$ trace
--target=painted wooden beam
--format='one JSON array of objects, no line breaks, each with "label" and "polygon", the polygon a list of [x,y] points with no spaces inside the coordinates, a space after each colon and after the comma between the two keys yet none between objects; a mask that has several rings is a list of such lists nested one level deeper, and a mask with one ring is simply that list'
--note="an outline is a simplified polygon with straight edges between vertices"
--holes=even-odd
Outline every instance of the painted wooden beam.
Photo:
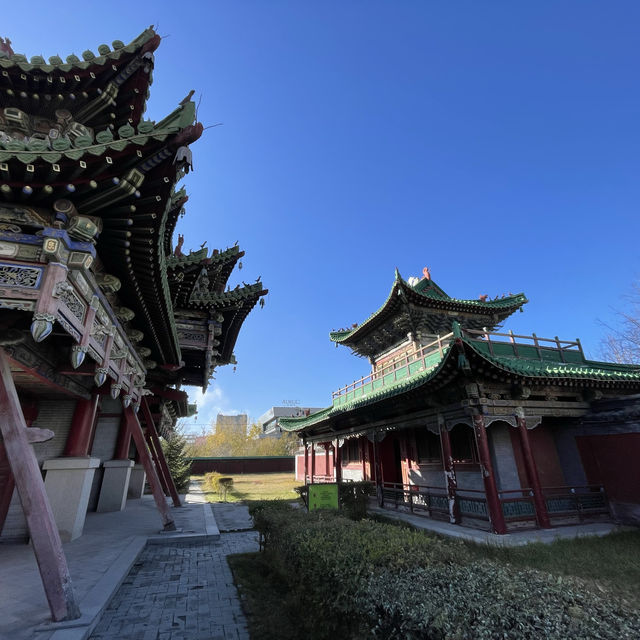
[{"label": "painted wooden beam", "polygon": [[167,531],[176,530],[175,523],[168,506],[148,448],[142,430],[139,420],[132,406],[130,406],[124,409],[124,413],[146,474],[157,507],[161,515],[164,529]]},{"label": "painted wooden beam", "polygon": [[39,570],[53,619],[57,621],[75,619],[81,615],[74,596],[70,574],[58,531],[35,454],[27,438],[27,430],[10,369],[9,360],[2,348],[0,348],[0,430],[2,434],[7,455],[22,504]]},{"label": "painted wooden beam", "polygon": [[143,414],[147,427],[147,431],[150,435],[156,451],[156,455],[169,492],[173,501],[174,507],[182,507],[175,483],[171,475],[157,432],[146,397],[143,397],[141,403]]}]

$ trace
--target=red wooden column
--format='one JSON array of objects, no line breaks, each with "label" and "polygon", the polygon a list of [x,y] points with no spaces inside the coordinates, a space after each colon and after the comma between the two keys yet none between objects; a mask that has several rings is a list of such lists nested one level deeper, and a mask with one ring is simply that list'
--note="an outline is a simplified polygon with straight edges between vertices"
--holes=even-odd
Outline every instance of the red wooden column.
[{"label": "red wooden column", "polygon": [[360,450],[361,448],[362,461],[363,481],[367,481],[367,463],[368,445],[368,441],[365,437],[361,437],[359,442]]},{"label": "red wooden column", "polygon": [[305,485],[308,484],[308,465],[309,459],[308,461],[309,456],[308,447],[306,440],[307,439],[303,439],[304,453],[304,481]]},{"label": "red wooden column", "polygon": [[455,525],[460,523],[460,514],[459,505],[457,497],[457,481],[452,453],[449,432],[443,419],[440,423],[440,436],[442,452],[444,473],[447,486],[447,492],[450,522]]},{"label": "red wooden column", "polygon": [[342,481],[342,458],[339,444],[339,440],[336,440],[335,448],[334,449],[336,476],[335,480],[338,484]]},{"label": "red wooden column", "polygon": [[90,446],[95,423],[99,399],[99,395],[95,393],[88,399],[79,399],[76,405],[70,429],[62,456],[75,457],[85,457],[89,455]]},{"label": "red wooden column", "polygon": [[334,444],[333,443],[330,445],[331,449],[331,476],[334,481],[336,481],[337,476],[336,467],[336,449]]},{"label": "red wooden column", "polygon": [[148,405],[147,398],[143,396],[141,404],[147,428],[147,432],[150,436],[156,451],[156,455],[162,475],[164,476],[166,485],[173,502],[174,507],[182,507],[181,502],[174,481],[172,477],[155,427],[155,423]]},{"label": "red wooden column", "polygon": [[65,555],[34,451],[29,443],[26,426],[9,366],[9,362],[4,350],[0,347],[0,430],[2,434],[7,455],[22,504],[39,570],[52,616],[55,621],[78,618],[80,613],[74,594]]},{"label": "red wooden column", "polygon": [[482,414],[475,414],[473,417],[473,423],[480,460],[481,471],[484,483],[485,492],[490,521],[494,532],[497,534],[506,534],[506,526],[498,493],[493,470],[484,420]]},{"label": "red wooden column", "polygon": [[124,413],[128,421],[130,431],[141,459],[157,507],[161,514],[163,525],[165,530],[175,530],[175,524],[172,517],[163,492],[145,440],[139,420],[133,408],[130,406],[124,409]]},{"label": "red wooden column", "polygon": [[327,478],[331,475],[330,470],[330,457],[329,453],[330,447],[330,443],[323,443],[323,447],[325,448],[325,474],[324,474]]},{"label": "red wooden column", "polygon": [[518,427],[526,472],[533,495],[538,522],[540,527],[545,528],[551,528],[551,524],[541,486],[538,472],[531,448],[523,409],[519,407],[516,410],[516,420]]},{"label": "red wooden column", "polygon": [[163,492],[165,496],[169,496],[168,484],[164,476],[163,470],[160,466],[159,461],[155,447],[154,443],[148,430],[144,435],[148,447],[161,485]]},{"label": "red wooden column", "polygon": [[312,442],[310,446],[311,446],[311,483],[315,482],[314,481],[314,478],[316,474],[316,469],[315,448],[315,443]]}]

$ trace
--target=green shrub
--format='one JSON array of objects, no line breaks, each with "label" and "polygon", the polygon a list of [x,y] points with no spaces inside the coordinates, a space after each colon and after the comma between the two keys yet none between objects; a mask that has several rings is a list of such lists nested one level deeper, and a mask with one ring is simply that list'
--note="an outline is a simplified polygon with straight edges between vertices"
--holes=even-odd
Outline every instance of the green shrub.
[{"label": "green shrub", "polygon": [[259,530],[270,564],[287,583],[294,600],[291,605],[305,612],[299,637],[326,638],[362,638],[460,640],[482,638],[544,639],[589,638],[619,639],[640,637],[640,618],[637,612],[593,593],[573,578],[559,578],[535,570],[519,570],[491,561],[475,561],[463,543],[429,536],[423,532],[395,527],[368,520],[352,521],[334,512],[308,512],[263,504],[253,511],[255,526]]},{"label": "green shrub", "polygon": [[220,478],[224,476],[217,472],[209,472],[204,475],[203,484],[205,490],[209,492],[219,492],[219,485],[218,483]]}]

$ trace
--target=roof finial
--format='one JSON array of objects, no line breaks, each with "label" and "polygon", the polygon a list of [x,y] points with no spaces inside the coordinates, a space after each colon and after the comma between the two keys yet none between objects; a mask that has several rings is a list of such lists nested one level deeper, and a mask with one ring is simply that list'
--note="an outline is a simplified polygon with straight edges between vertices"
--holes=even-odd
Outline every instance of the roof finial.
[{"label": "roof finial", "polygon": [[431,280],[431,276],[430,271],[428,267],[424,267],[423,270],[423,279],[430,280]]},{"label": "roof finial", "polygon": [[15,55],[14,54],[14,52],[11,46],[11,41],[8,37],[4,38],[0,37],[0,51],[4,52],[5,53],[9,56]]}]

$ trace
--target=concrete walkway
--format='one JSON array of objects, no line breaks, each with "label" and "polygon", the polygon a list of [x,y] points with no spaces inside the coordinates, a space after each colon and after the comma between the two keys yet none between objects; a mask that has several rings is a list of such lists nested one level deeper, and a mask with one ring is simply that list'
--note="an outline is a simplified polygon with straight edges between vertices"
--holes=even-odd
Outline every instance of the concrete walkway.
[{"label": "concrete walkway", "polygon": [[[240,534],[225,534],[222,541],[212,509],[197,486],[192,486],[183,507],[170,509],[179,531],[166,533],[160,531],[161,520],[152,498],[148,496],[138,500],[128,500],[125,511],[104,514],[88,513],[83,536],[64,545],[75,592],[82,614],[80,619],[67,623],[52,623],[44,592],[31,545],[0,545],[0,640],[83,640],[90,635],[110,601],[122,584],[124,589],[145,579],[139,578],[157,561],[163,572],[173,563],[188,574],[187,591],[211,593],[221,590],[223,607],[214,608],[216,616],[227,604],[230,614],[222,617],[221,629],[209,627],[207,637],[232,638],[244,637],[243,622],[238,616],[239,609],[231,605],[234,592],[224,557],[231,553],[258,549],[255,532]],[[187,625],[163,631],[163,636],[159,635],[160,618],[156,627],[138,627],[131,635],[122,622],[126,615],[117,608],[111,617],[123,626],[117,635],[108,635],[109,627],[100,631],[96,638],[160,638],[164,640],[199,636],[179,635]],[[176,597],[176,610],[197,605],[199,611],[205,606],[203,602],[189,598],[179,601]],[[180,570],[169,573],[168,579],[175,594],[181,593]],[[244,529],[246,513],[241,508],[237,516]],[[204,567],[207,574],[207,581],[201,580]],[[162,572],[156,580],[168,580]],[[139,618],[133,625],[145,625]],[[173,584],[172,577],[176,574],[178,583]],[[143,565],[134,566],[139,557]],[[164,601],[165,614],[169,604]],[[147,590],[144,597],[153,595]]]},{"label": "concrete walkway", "polygon": [[406,522],[419,529],[427,530],[442,535],[466,540],[482,544],[488,544],[507,547],[520,546],[535,542],[550,543],[559,539],[571,539],[586,536],[604,536],[614,531],[626,529],[613,523],[604,522],[588,523],[577,525],[555,527],[547,530],[541,529],[519,531],[501,535],[491,533],[421,516],[417,516],[403,510],[388,509],[369,505],[368,513]]}]

